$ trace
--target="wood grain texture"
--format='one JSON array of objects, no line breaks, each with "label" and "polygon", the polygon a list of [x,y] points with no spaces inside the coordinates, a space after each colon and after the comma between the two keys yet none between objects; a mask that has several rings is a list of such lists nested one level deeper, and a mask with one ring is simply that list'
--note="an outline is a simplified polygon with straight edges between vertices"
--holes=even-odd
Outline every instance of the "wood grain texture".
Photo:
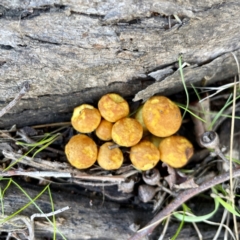
[{"label": "wood grain texture", "polygon": [[[129,227],[133,223],[138,224],[142,227],[155,215],[147,208],[139,208],[121,203],[113,202],[109,202],[108,199],[85,192],[80,193],[72,188],[72,191],[66,188],[66,191],[61,190],[57,192],[53,189],[51,193],[53,198],[55,211],[64,207],[69,206],[71,209],[56,215],[56,223],[58,228],[65,237],[69,240],[92,239],[108,240],[129,239],[133,234]],[[5,214],[10,214],[24,206],[30,200],[18,189],[13,185],[5,192],[4,199],[4,206]],[[53,237],[54,229],[46,219],[42,218],[36,218],[34,223],[36,240],[48,239]],[[191,208],[197,210],[198,214],[202,215],[212,211],[211,201],[204,202],[201,200],[197,205],[195,201],[188,203]],[[180,233],[178,239],[183,240],[189,238],[193,240],[199,239],[193,228],[190,224],[185,223],[184,228]],[[52,212],[48,193],[46,192],[35,202],[44,213]],[[202,233],[204,239],[212,239],[217,227],[200,223],[198,226]],[[30,197],[35,198],[43,188],[38,186],[28,185],[19,182]],[[30,218],[32,214],[39,213],[38,209],[34,205],[30,205],[18,215]],[[168,230],[164,239],[171,238],[177,230],[179,223],[172,220],[169,226]],[[0,224],[0,232],[9,229],[16,229],[11,220],[4,224]],[[163,229],[163,225],[160,225],[156,230],[148,239],[152,240],[158,239]],[[222,213],[220,208],[213,221],[218,221]],[[24,228],[25,226],[22,221],[16,222]],[[62,239],[59,234],[56,239]],[[5,185],[1,181],[1,188]],[[219,239],[223,239],[220,235]]]},{"label": "wood grain texture", "polygon": [[[1,78],[0,93],[0,107],[2,107],[16,95],[22,82],[29,80],[31,88],[23,101],[7,115],[1,119],[0,126],[8,126],[17,122],[19,125],[68,120],[73,107],[85,101],[96,101],[104,92],[115,91],[122,93],[126,96],[133,95],[144,89],[140,80],[149,79],[148,74],[160,69],[172,68],[173,72],[165,76],[148,90],[135,96],[135,100],[144,99],[158,92],[166,94],[172,94],[182,88],[176,68],[177,56],[182,53],[184,61],[192,65],[185,69],[186,78],[188,83],[199,83],[202,79],[207,77],[212,82],[233,76],[236,72],[234,59],[228,56],[230,51],[238,51],[240,44],[239,2],[223,3],[217,0],[213,1],[207,0],[196,3],[195,1],[148,1],[101,1],[97,2],[68,0],[64,1],[45,0],[39,1],[18,1],[2,0],[0,8],[0,74]],[[173,14],[178,15],[182,20],[182,25],[173,18]],[[169,29],[168,17],[171,17],[171,28]]]},{"label": "wood grain texture", "polygon": [[[132,209],[129,212],[127,208],[121,208],[120,204],[111,202],[108,201],[89,194],[84,195],[61,191],[62,192],[56,193],[52,192],[55,210],[68,206],[71,209],[56,215],[56,219],[57,227],[66,238],[70,240],[89,239],[126,239],[130,237],[132,233],[129,227],[133,222],[143,222],[141,218],[149,219],[147,211],[141,210],[141,212],[136,209]],[[5,212],[10,214],[19,209],[29,202],[26,196],[13,186],[12,185],[6,193],[4,202]],[[36,239],[52,238],[54,229],[46,219],[42,218],[35,218],[35,227]],[[52,212],[48,193],[46,191],[36,202],[36,203],[44,213]],[[29,217],[35,213],[39,213],[38,209],[32,204],[18,215]],[[33,198],[42,190],[36,186],[35,189],[31,188],[25,189],[28,194]],[[9,229],[11,226],[11,222],[5,223],[5,229]],[[58,239],[62,239],[59,234]],[[4,228],[0,225],[1,230]]]},{"label": "wood grain texture", "polygon": [[[183,57],[183,61],[191,64],[184,71],[186,83],[200,85],[204,82],[209,84],[234,76],[237,72],[237,67],[235,61],[230,52],[234,52],[240,62],[240,27],[239,14],[240,4],[238,0],[227,2],[219,0],[170,0],[166,1],[158,0],[121,0],[92,1],[78,0],[1,0],[0,7],[0,108],[6,106],[18,93],[23,82],[30,81],[30,90],[14,108],[0,119],[0,128],[8,127],[14,124],[21,126],[52,122],[69,121],[73,108],[84,102],[95,104],[104,93],[111,92],[117,92],[125,96],[133,96],[135,101],[144,100],[157,93],[165,95],[170,95],[182,90],[182,85],[177,68],[177,60],[180,53]],[[56,209],[70,203],[73,207],[69,215],[63,212],[62,217],[66,219],[66,225],[61,226],[63,231],[67,233],[70,239],[79,239],[79,235],[84,239],[127,239],[131,233],[127,227],[133,222],[143,225],[151,219],[152,215],[130,209],[124,209],[111,203],[108,207],[98,208],[103,203],[99,200],[90,207],[88,198],[69,198],[61,193],[56,199]],[[6,195],[11,211],[21,205],[15,205],[15,191]],[[38,236],[45,234],[51,237],[51,230],[46,226],[36,226]],[[151,77],[157,70],[162,70],[163,74],[155,83]],[[187,232],[182,239],[192,238],[192,229],[188,227]],[[44,210],[50,211],[49,200],[45,200],[42,204]],[[28,216],[35,212],[32,207],[23,212]],[[172,15],[176,15],[182,20],[180,24]],[[111,219],[117,211],[118,218]],[[170,228],[173,233],[177,227],[178,223],[174,228]],[[22,199],[22,195],[18,194],[18,200]]]}]

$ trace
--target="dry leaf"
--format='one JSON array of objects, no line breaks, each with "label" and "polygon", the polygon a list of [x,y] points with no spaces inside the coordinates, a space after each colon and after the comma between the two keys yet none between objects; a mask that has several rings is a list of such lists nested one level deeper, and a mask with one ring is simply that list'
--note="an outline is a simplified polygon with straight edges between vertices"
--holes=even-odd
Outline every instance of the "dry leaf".
[{"label": "dry leaf", "polygon": [[193,178],[191,178],[186,181],[178,185],[174,185],[174,188],[177,189],[185,189],[196,188],[200,186],[196,184]]},{"label": "dry leaf", "polygon": [[177,178],[175,169],[171,167],[165,163],[162,164],[163,167],[167,167],[167,170],[169,175],[165,177],[164,178],[168,184],[171,190],[172,190],[172,189],[176,182]]}]

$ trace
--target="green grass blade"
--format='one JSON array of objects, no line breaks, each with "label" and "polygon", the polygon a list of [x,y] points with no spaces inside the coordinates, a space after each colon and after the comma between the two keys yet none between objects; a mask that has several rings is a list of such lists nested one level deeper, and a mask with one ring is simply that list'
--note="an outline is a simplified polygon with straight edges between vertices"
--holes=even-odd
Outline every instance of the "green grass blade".
[{"label": "green grass blade", "polygon": [[[15,182],[16,181],[11,180],[11,181],[29,200],[30,201],[21,208],[15,212],[11,215],[7,217],[2,220],[0,220],[0,224],[4,223],[21,212],[25,209],[32,204],[37,208],[40,213],[44,214],[44,213],[41,209],[35,202],[48,188],[49,186],[48,184],[36,197],[32,199],[22,187]],[[66,238],[56,226],[55,224],[55,228],[56,230],[61,236],[64,240],[68,240]],[[54,227],[54,225],[48,217],[46,216],[47,221]],[[3,180],[5,180],[4,178]]]},{"label": "green grass blade", "polygon": [[228,104],[230,101],[232,97],[232,95],[231,93],[227,101],[220,111],[218,112],[211,123],[210,127],[208,128],[212,129],[217,120],[221,115],[226,108],[227,108]]},{"label": "green grass blade", "polygon": [[32,158],[34,158],[37,154],[38,153],[45,149],[46,148],[53,143],[56,139],[57,138],[53,139],[52,141],[48,142],[40,148],[33,154]]},{"label": "green grass blade", "polygon": [[0,188],[0,195],[1,209],[1,215],[4,215],[4,210],[5,212],[4,208],[3,197],[2,191],[2,188]]},{"label": "green grass blade", "polygon": [[[229,99],[227,101],[221,110],[220,109],[221,115],[220,113],[217,115],[215,117],[211,125],[213,126],[218,118],[218,117],[223,116],[227,116],[221,113],[225,110],[225,109],[231,105],[232,105],[233,101],[234,100],[229,101]],[[236,99],[237,101],[240,97],[240,95],[236,97]],[[240,117],[236,117],[235,115],[235,119],[237,119]],[[232,93],[229,97],[229,98],[233,96],[232,95]],[[232,116],[228,116],[231,118],[232,118]]]},{"label": "green grass blade", "polygon": [[177,106],[185,110],[185,112],[188,112],[189,113],[196,118],[203,122],[207,122],[206,121],[195,114],[188,108],[187,108],[181,104],[177,103],[175,104],[179,105]]},{"label": "green grass blade", "polygon": [[235,208],[233,208],[233,206],[231,204],[226,202],[221,198],[217,196],[218,197],[215,197],[224,208],[231,213],[239,217],[240,217],[239,210],[237,209],[238,210],[237,212]]},{"label": "green grass blade", "polygon": [[[232,118],[232,116],[230,115],[225,114],[221,114],[220,117]],[[239,121],[240,117],[240,116],[235,116],[234,119],[238,119]]]},{"label": "green grass blade", "polygon": [[216,200],[227,210],[231,213],[239,217],[240,217],[239,209],[236,208],[231,205],[233,204],[224,201],[221,197],[218,196],[218,191],[216,190],[220,190],[224,195],[227,195],[227,192],[222,188],[220,188],[222,187],[218,185],[213,188],[212,189],[213,193],[215,194],[214,199],[218,199]]},{"label": "green grass blade", "polygon": [[219,185],[215,185],[213,189],[212,189],[215,194],[218,194],[216,193],[221,192],[225,197],[227,194],[227,193],[225,189],[223,188],[221,184],[217,184]]},{"label": "green grass blade", "polygon": [[9,181],[8,182],[2,193],[2,198],[4,198],[5,193],[10,186],[12,182],[12,178],[6,178],[4,179],[5,178],[1,179],[1,180],[5,180],[5,179]]},{"label": "green grass blade", "polygon": [[26,156],[33,151],[36,147],[31,148],[27,153],[26,153],[21,157],[11,164],[6,168],[2,171],[4,172],[7,171],[20,161]]},{"label": "green grass blade", "polygon": [[182,221],[184,217],[184,221],[187,222],[201,222],[210,218],[216,213],[218,209],[220,204],[219,203],[218,199],[214,198],[215,206],[214,210],[208,214],[201,216],[186,216],[182,214],[178,213],[173,213],[173,216],[177,218],[178,220]]},{"label": "green grass blade", "polygon": [[42,139],[39,141],[35,143],[26,143],[18,141],[16,142],[18,145],[30,147],[34,147],[44,145],[46,143],[54,141],[52,140],[56,140],[56,138],[61,134],[57,133],[59,134],[55,134],[52,136],[48,135],[50,134],[46,134],[46,136]]},{"label": "green grass blade", "polygon": [[[12,182],[12,179],[11,178],[7,178],[8,182],[4,189],[2,191],[2,187],[1,190],[1,206],[2,214],[3,216],[5,211],[4,208],[4,197],[5,193],[10,186]],[[3,178],[1,178],[1,181],[5,179]]]},{"label": "green grass blade", "polygon": [[60,134],[56,134],[47,139],[45,138],[49,136],[49,134],[47,134],[47,136],[43,138],[43,139],[36,143],[30,144],[19,142],[18,143],[19,145],[26,146],[32,146],[32,148],[26,153],[21,157],[15,161],[15,162],[11,164],[6,168],[2,171],[4,172],[8,170],[16,164],[22,159],[29,154],[36,148],[41,145],[46,144],[43,146],[38,150],[34,153],[32,157],[33,157],[38,153],[47,147],[54,142],[59,135]]},{"label": "green grass blade", "polygon": [[4,223],[21,212],[25,209],[32,204],[34,204],[36,208],[42,212],[38,206],[36,205],[35,201],[46,191],[48,186],[45,187],[36,197],[32,199],[25,191],[25,190],[22,189],[17,183],[12,180],[12,183],[17,186],[19,190],[21,190],[24,194],[30,201],[29,203],[28,203],[24,206],[12,214],[0,221],[0,223]]},{"label": "green grass blade", "polygon": [[176,232],[172,238],[171,239],[171,240],[175,240],[177,238],[181,231],[184,225],[186,214],[185,216],[185,211],[186,213],[187,209],[185,204],[182,205],[183,209],[183,213],[184,211],[183,217],[179,226]]},{"label": "green grass blade", "polygon": [[199,101],[201,100],[200,96],[197,90],[193,84],[190,84],[194,91]]}]

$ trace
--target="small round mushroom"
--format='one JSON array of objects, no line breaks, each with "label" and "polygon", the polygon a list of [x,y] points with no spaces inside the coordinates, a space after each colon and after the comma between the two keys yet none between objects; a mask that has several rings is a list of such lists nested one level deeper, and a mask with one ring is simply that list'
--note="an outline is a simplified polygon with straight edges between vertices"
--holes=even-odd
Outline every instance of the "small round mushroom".
[{"label": "small round mushroom", "polygon": [[104,141],[110,141],[112,138],[112,133],[111,135],[113,123],[110,122],[104,119],[102,119],[100,123],[95,132],[98,138]]},{"label": "small round mushroom", "polygon": [[152,186],[159,185],[161,177],[160,174],[159,170],[155,168],[152,169],[147,171],[145,171],[142,173],[142,177],[145,183]]},{"label": "small round mushroom", "polygon": [[160,158],[160,154],[158,149],[154,144],[149,141],[145,140],[143,140],[136,145],[130,148],[130,159],[134,167],[138,169],[139,170],[146,171],[153,168],[159,162]]},{"label": "small round mushroom", "polygon": [[115,144],[111,142],[107,142],[100,146],[97,159],[98,164],[104,169],[107,170],[115,170],[120,168],[122,164],[124,159],[122,151],[119,148],[109,149],[109,146],[111,146]]},{"label": "small round mushroom", "polygon": [[101,119],[101,116],[98,110],[91,105],[87,104],[83,104],[75,108],[71,119],[71,122],[74,129],[82,133],[88,133],[92,132],[97,128],[100,123]]},{"label": "small round mushroom", "polygon": [[65,152],[68,160],[71,165],[79,169],[85,169],[90,167],[96,162],[97,158],[98,151],[97,146],[93,140],[89,137],[83,134],[79,134],[72,137],[65,147]]},{"label": "small round mushroom", "polygon": [[137,120],[130,118],[123,118],[119,120],[113,125],[112,132],[112,138],[114,142],[121,146],[130,147],[137,144],[141,139],[143,134],[143,129],[141,125]]},{"label": "small round mushroom", "polygon": [[115,93],[110,93],[105,95],[99,100],[98,104],[98,108],[103,118],[110,122],[115,122],[122,118],[126,117],[129,113],[129,106],[126,100],[119,95]]},{"label": "small round mushroom", "polygon": [[188,141],[185,137],[181,136],[171,136],[162,140],[159,145],[160,157],[161,160],[170,166],[174,168],[180,168],[186,165],[193,154],[194,151],[193,146],[190,141]]},{"label": "small round mushroom", "polygon": [[218,148],[219,148],[219,137],[217,133],[213,131],[206,131],[208,132],[204,132],[201,136],[200,139],[200,143],[202,147],[215,149]]},{"label": "small round mushroom", "polygon": [[154,135],[160,137],[166,137],[172,135],[178,131],[181,125],[182,119],[180,110],[176,104],[166,97],[162,96],[156,96],[149,98],[144,105],[143,108],[142,116],[145,124],[148,130]]}]

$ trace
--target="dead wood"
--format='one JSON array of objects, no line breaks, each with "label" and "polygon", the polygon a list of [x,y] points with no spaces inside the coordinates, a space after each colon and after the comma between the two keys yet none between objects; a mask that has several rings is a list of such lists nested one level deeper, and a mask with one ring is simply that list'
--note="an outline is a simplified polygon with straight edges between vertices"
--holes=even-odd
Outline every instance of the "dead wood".
[{"label": "dead wood", "polygon": [[[143,218],[149,219],[147,215],[147,211],[142,211],[140,212],[136,209],[131,209],[131,211],[120,207],[119,203],[113,203],[93,195],[87,194],[83,195],[74,193],[68,190],[55,193],[53,193],[53,197],[55,210],[68,206],[72,209],[56,215],[57,226],[66,239],[72,239],[70,240],[79,239],[127,239],[132,233],[129,227],[133,222],[138,223]],[[13,186],[6,192],[4,199],[5,214],[10,214],[24,206],[24,205],[30,201],[17,189]],[[51,237],[54,230],[52,226],[43,218],[36,218],[35,223],[35,231],[36,239],[42,239]],[[52,212],[48,194],[44,193],[36,202],[44,213]],[[39,213],[35,206],[31,205],[18,215],[30,218],[32,214]],[[27,192],[31,197],[35,197],[39,193],[41,189],[37,186],[38,191],[35,190],[28,187]],[[15,228],[7,222],[4,226],[1,226],[1,231],[9,229],[10,227]],[[59,235],[57,239],[62,239]]]},{"label": "dead wood", "polygon": [[[135,96],[134,101],[143,100],[157,93],[168,95],[176,93],[183,89],[179,74],[177,60],[180,53],[184,61],[191,65],[183,70],[187,86],[191,84],[201,85],[209,84],[232,77],[237,73],[236,63],[230,52],[234,52],[240,60],[239,1],[224,2],[219,0],[188,1],[174,0],[167,1],[157,0],[129,1],[97,1],[56,0],[20,1],[2,0],[0,4],[0,109],[7,105],[19,92],[23,83],[29,81],[30,90],[15,107],[0,119],[0,128],[14,125],[23,126],[44,123],[68,121],[74,107],[84,102],[96,104],[97,100],[106,92],[117,92],[125,96]],[[56,209],[68,205],[72,207],[70,211],[60,214],[64,222],[61,226],[61,230],[71,239],[102,239],[127,239],[132,233],[127,227],[132,223],[139,223],[142,227],[152,218],[152,214],[130,208],[121,208],[119,204],[104,202],[94,197],[93,206],[89,206],[91,198],[75,196],[61,192],[54,196]],[[12,212],[19,208],[26,200],[20,193],[16,196],[15,189],[5,195],[6,213]],[[52,232],[51,227],[39,220],[39,225],[36,224],[36,233],[40,240],[42,236],[51,237]],[[47,197],[41,204],[47,212],[52,211]],[[35,208],[28,208],[22,213],[28,217],[35,212]],[[185,234],[182,239],[190,238],[194,234],[187,228]],[[212,235],[210,230],[204,232],[205,236],[212,240]],[[171,226],[169,230],[174,233],[179,223]],[[181,22],[175,19],[174,15],[178,16]],[[36,195],[33,189],[31,195]]]},{"label": "dead wood", "polygon": [[[184,61],[192,65],[184,70],[187,83],[199,84],[203,81],[209,83],[228,78],[236,74],[237,69],[234,59],[228,52],[234,51],[239,58],[240,35],[239,30],[240,25],[238,16],[240,4],[238,1],[224,2],[217,0],[193,1],[154,1],[146,0],[138,2],[130,1],[108,1],[93,3],[82,1],[47,1],[34,1],[30,2],[2,0],[0,8],[0,72],[1,78],[0,99],[2,108],[17,94],[21,85],[25,80],[30,82],[30,91],[18,105],[7,115],[1,118],[0,126],[4,127],[17,123],[21,125],[68,120],[73,107],[83,102],[96,102],[103,93],[112,91],[119,92],[126,96],[134,95],[140,90],[145,90],[135,96],[134,100],[144,99],[158,92],[167,95],[175,93],[183,89],[176,66],[178,56],[181,52]],[[144,89],[149,82],[142,83],[156,73],[159,81],[152,85],[148,89]],[[172,15],[177,15],[183,23],[178,22]],[[154,72],[162,70],[164,74]]]},{"label": "dead wood", "polygon": [[[143,226],[154,216],[149,209],[137,208],[135,205],[130,208],[120,202],[109,202],[108,199],[87,192],[81,191],[76,188],[70,187],[65,187],[57,192],[53,190],[52,193],[55,211],[67,206],[71,209],[56,215],[56,219],[57,227],[66,238],[70,240],[89,239],[128,239],[133,233],[129,228],[132,223]],[[8,215],[23,207],[29,200],[21,191],[12,185],[6,192],[4,198],[4,206],[5,214]],[[52,238],[54,229],[45,218],[36,218],[34,223],[35,227],[35,236],[37,240]],[[44,193],[36,202],[44,213],[52,212],[48,193]],[[199,239],[196,235],[195,231],[191,225],[186,224],[178,239],[185,239],[191,237],[192,240]],[[205,239],[212,239],[217,228],[209,225],[200,225],[199,226]],[[25,186],[21,181],[21,185],[32,198],[38,195],[42,188],[28,184]],[[39,213],[35,206],[30,205],[18,215],[29,219],[33,213]],[[172,220],[165,238],[172,237],[180,223]],[[199,210],[199,214],[203,214],[202,210],[209,212],[211,211],[211,202],[206,202],[196,206]],[[12,224],[11,219],[8,222],[0,226],[0,230],[15,229],[17,224]],[[164,226],[160,226],[149,239],[158,239]],[[220,219],[221,209],[215,219]],[[23,228],[26,226],[20,221],[18,224]],[[62,239],[58,234],[58,239]],[[0,186],[3,187],[3,182]]]}]

